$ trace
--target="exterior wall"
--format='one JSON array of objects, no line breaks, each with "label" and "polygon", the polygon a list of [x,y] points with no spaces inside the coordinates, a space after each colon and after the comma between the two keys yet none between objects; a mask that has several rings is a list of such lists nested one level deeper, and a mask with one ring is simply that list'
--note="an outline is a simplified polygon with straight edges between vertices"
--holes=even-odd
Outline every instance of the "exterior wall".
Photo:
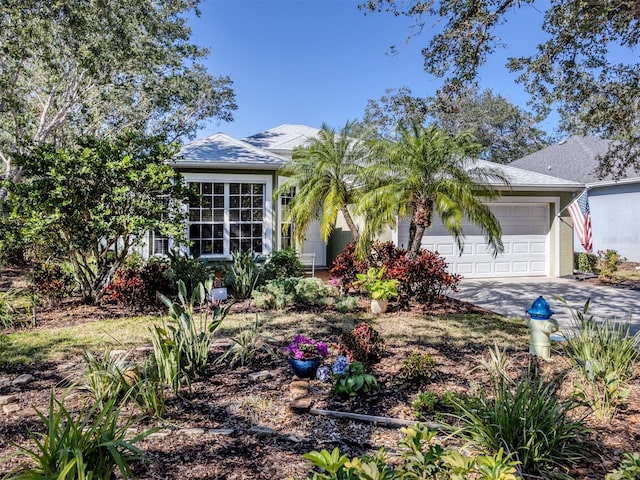
[{"label": "exterior wall", "polygon": [[[640,200],[640,184],[620,184],[602,187],[595,186],[589,189],[588,194],[592,221],[593,243],[593,252],[610,249],[614,250],[631,261],[640,261]],[[577,241],[576,251],[583,251],[582,247]]]},{"label": "exterior wall", "polygon": [[[573,199],[572,195],[568,193],[562,193],[560,196],[560,214],[558,217],[558,212],[553,212],[554,222],[552,226],[553,231],[552,236],[553,239],[559,238],[560,245],[555,250],[559,249],[559,263],[557,271],[552,272],[552,276],[557,277],[569,276],[573,274],[573,256],[574,252],[573,243],[573,233],[572,222],[567,210],[565,208]],[[555,234],[557,229],[560,234]]]}]

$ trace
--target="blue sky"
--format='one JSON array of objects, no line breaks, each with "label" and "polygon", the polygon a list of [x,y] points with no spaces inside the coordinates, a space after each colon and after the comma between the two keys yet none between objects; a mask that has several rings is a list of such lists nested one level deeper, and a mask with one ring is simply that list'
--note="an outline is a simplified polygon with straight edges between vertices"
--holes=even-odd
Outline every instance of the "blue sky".
[{"label": "blue sky", "polygon": [[[285,123],[303,124],[319,128],[324,122],[339,129],[346,121],[362,117],[368,99],[379,99],[388,88],[410,87],[415,96],[433,96],[441,81],[424,73],[420,50],[428,42],[429,30],[405,44],[411,21],[404,17],[395,17],[387,13],[365,14],[357,8],[359,1],[351,0],[204,0],[200,7],[202,15],[190,19],[194,42],[211,50],[206,66],[214,75],[229,75],[233,81],[238,107],[232,123],[213,121],[197,134],[201,137],[221,131],[239,139]],[[542,14],[532,6],[525,6],[499,31],[507,48],[498,50],[481,71],[481,88],[489,88],[522,107],[526,107],[527,96],[504,66],[507,56],[532,53],[541,37]],[[391,57],[388,53],[390,45],[400,46],[398,55]],[[552,132],[554,125],[553,120],[542,123],[542,128]]]}]

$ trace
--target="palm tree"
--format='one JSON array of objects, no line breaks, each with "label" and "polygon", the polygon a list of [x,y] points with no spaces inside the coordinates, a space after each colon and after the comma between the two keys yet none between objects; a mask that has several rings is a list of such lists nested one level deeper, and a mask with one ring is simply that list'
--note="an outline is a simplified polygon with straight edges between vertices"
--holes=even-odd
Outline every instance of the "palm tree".
[{"label": "palm tree", "polygon": [[296,244],[301,244],[308,226],[313,221],[320,220],[320,231],[323,241],[327,241],[336,224],[338,212],[342,213],[355,242],[359,241],[360,235],[359,230],[347,206],[354,202],[357,193],[354,184],[366,156],[365,142],[355,137],[355,122],[347,122],[339,133],[324,124],[317,137],[311,139],[309,145],[295,148],[292,153],[292,160],[283,167],[283,174],[289,178],[275,191],[275,195],[293,191],[295,193],[285,213],[284,224],[293,226],[293,239]]},{"label": "palm tree", "polygon": [[414,258],[419,253],[424,232],[431,226],[434,212],[439,215],[448,231],[453,235],[460,250],[464,248],[464,234],[461,219],[466,218],[481,228],[495,256],[504,250],[501,238],[501,229],[498,221],[483,201],[499,198],[499,191],[488,182],[497,181],[508,186],[508,180],[498,168],[472,166],[474,156],[479,151],[480,145],[474,142],[470,135],[465,133],[452,136],[434,126],[414,125],[410,128],[400,127],[397,141],[377,141],[371,149],[375,159],[362,177],[370,182],[360,199],[357,210],[366,216],[366,226],[362,236],[364,242],[385,226],[395,226],[397,217],[411,217],[409,244],[410,256]]}]

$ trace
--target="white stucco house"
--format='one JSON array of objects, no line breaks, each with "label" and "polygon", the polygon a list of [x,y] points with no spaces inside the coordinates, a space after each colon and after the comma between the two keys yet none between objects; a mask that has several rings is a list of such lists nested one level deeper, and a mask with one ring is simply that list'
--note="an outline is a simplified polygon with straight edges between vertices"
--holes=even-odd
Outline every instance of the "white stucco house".
[{"label": "white stucco house", "polygon": [[[243,249],[265,254],[291,246],[291,235],[282,229],[282,210],[290,199],[285,196],[273,199],[273,191],[282,179],[278,172],[296,146],[303,145],[320,131],[316,128],[300,125],[283,125],[242,139],[235,139],[221,132],[185,145],[174,165],[200,194],[201,200],[187,206],[189,214],[188,236],[192,244],[191,253],[213,261],[229,259],[233,249]],[[573,243],[569,217],[565,208],[575,194],[583,189],[582,183],[517,168],[491,164],[504,170],[511,183],[510,189],[504,191],[501,199],[489,205],[500,221],[503,231],[504,253],[493,259],[481,233],[471,225],[465,226],[465,249],[459,252],[451,235],[437,221],[422,239],[423,246],[444,256],[450,265],[450,271],[468,277],[513,276],[562,276],[571,274],[573,267]],[[350,240],[349,230],[339,223],[327,245],[321,241],[317,225],[310,228],[303,245],[297,248],[302,254],[312,256],[316,267],[327,266]],[[396,229],[381,234],[380,240],[393,240],[397,245],[407,247],[409,221],[400,221]],[[154,242],[151,242],[149,254],[154,254]]]},{"label": "white stucco house", "polygon": [[[608,150],[611,142],[596,137],[574,136],[567,140],[551,146],[512,162],[510,166],[538,173],[544,173],[586,185],[591,215],[593,251],[613,249],[630,261],[640,261],[640,173],[633,169],[628,170],[626,179],[615,180],[610,176],[600,179],[596,174],[600,156],[604,155]],[[575,247],[577,251],[585,251],[576,239]]]}]

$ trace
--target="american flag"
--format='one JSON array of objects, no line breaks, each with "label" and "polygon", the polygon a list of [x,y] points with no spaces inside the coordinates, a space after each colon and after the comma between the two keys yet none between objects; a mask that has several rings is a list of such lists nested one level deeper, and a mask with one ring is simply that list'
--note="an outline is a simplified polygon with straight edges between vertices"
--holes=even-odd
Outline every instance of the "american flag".
[{"label": "american flag", "polygon": [[567,207],[570,215],[573,221],[574,231],[577,235],[581,244],[585,249],[587,253],[592,253],[592,234],[590,210],[587,191],[585,190]]}]

